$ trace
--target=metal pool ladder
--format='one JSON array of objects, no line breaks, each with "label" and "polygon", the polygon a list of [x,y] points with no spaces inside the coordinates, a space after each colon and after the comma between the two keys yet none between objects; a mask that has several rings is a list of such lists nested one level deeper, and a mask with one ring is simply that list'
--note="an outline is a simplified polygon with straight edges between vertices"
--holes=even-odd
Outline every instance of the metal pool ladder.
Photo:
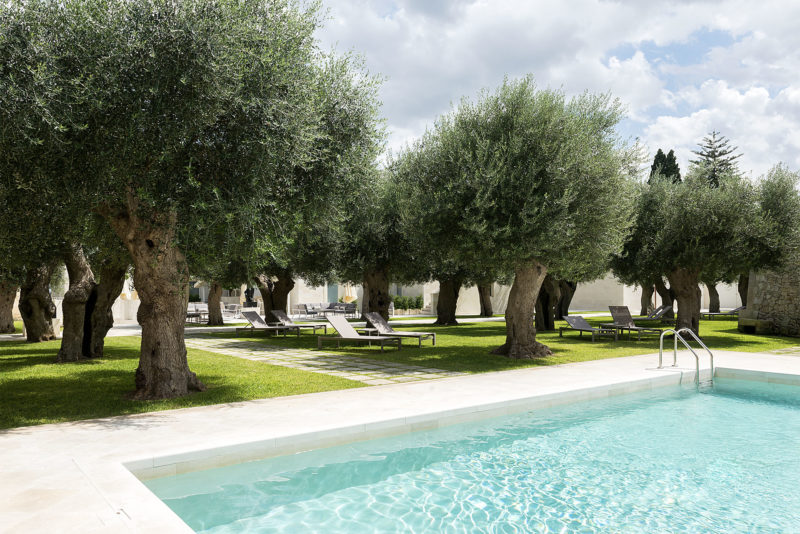
[{"label": "metal pool ladder", "polygon": [[696,335],[690,328],[682,328],[678,330],[668,329],[663,332],[660,337],[659,360],[658,369],[663,368],[663,348],[664,336],[669,333],[674,333],[674,338],[673,367],[677,367],[677,352],[678,340],[680,340],[687,349],[694,355],[696,362],[696,368],[695,383],[700,386],[700,377],[699,356],[682,335],[682,333],[688,333],[708,354],[710,358],[710,380],[704,381],[702,385],[713,385],[714,367],[713,354],[710,350]]}]

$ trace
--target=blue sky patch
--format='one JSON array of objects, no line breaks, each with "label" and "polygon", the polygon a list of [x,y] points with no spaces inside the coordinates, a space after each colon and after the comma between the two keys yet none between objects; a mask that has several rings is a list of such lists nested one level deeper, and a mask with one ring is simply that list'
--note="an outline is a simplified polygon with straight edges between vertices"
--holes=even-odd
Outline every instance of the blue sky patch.
[{"label": "blue sky patch", "polygon": [[728,31],[702,29],[692,33],[686,42],[675,42],[665,46],[657,46],[654,41],[644,41],[636,45],[632,43],[627,43],[609,51],[606,59],[615,56],[621,60],[626,60],[631,58],[637,50],[641,50],[649,61],[656,64],[665,63],[687,66],[701,63],[705,56],[715,47],[727,47],[737,41]]}]

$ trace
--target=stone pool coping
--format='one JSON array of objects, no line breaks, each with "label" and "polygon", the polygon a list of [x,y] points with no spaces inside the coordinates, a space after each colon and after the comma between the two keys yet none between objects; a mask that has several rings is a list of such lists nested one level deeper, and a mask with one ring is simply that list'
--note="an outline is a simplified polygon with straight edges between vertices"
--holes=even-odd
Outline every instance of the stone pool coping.
[{"label": "stone pool coping", "polygon": [[[390,385],[268,399],[0,431],[0,496],[0,532],[193,532],[165,505],[137,479],[174,474],[354,441],[420,430],[560,404],[680,384],[694,381],[694,357],[681,352],[677,368],[656,369],[657,355],[644,355]],[[800,385],[800,356],[716,351],[717,376]],[[702,359],[701,374],[708,374],[708,360]]]}]

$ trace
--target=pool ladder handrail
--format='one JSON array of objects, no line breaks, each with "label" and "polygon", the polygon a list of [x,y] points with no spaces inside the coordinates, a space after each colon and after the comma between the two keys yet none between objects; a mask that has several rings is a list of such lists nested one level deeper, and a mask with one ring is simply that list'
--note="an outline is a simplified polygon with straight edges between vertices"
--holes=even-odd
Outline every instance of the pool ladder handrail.
[{"label": "pool ladder handrail", "polygon": [[679,339],[687,349],[694,355],[696,362],[696,368],[695,383],[699,385],[700,379],[699,355],[695,351],[688,343],[681,333],[688,332],[695,341],[704,349],[708,352],[710,359],[710,380],[713,384],[714,368],[714,359],[713,354],[710,350],[697,336],[691,329],[685,327],[678,330],[670,329],[663,331],[660,337],[659,360],[658,369],[663,368],[663,346],[664,336],[669,333],[674,333],[674,338],[673,367],[677,367],[677,348]]}]

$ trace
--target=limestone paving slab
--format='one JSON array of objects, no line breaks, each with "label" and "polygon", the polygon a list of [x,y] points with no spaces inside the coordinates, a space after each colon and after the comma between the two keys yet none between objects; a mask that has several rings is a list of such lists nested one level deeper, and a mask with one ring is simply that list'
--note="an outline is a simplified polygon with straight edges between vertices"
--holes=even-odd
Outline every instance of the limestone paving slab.
[{"label": "limestone paving slab", "polygon": [[[0,431],[0,532],[48,533],[59,532],[93,533],[102,532],[192,532],[187,526],[132,473],[145,478],[163,476],[400,433],[434,428],[451,424],[583,400],[588,400],[653,388],[693,383],[695,363],[690,353],[680,353],[677,368],[656,369],[656,354],[454,377],[200,407]],[[715,351],[716,375],[800,384],[800,357],[781,355]],[[700,372],[708,374],[706,361]]]},{"label": "limestone paving slab", "polygon": [[[300,349],[271,346],[256,342],[227,338],[213,338],[197,336],[186,337],[185,343],[189,347],[250,360],[265,362],[269,364],[345,378],[370,384],[402,383],[417,380],[428,380],[462,375],[467,373],[456,372],[392,362],[385,362],[317,350]],[[376,383],[376,378],[382,381]]]}]

